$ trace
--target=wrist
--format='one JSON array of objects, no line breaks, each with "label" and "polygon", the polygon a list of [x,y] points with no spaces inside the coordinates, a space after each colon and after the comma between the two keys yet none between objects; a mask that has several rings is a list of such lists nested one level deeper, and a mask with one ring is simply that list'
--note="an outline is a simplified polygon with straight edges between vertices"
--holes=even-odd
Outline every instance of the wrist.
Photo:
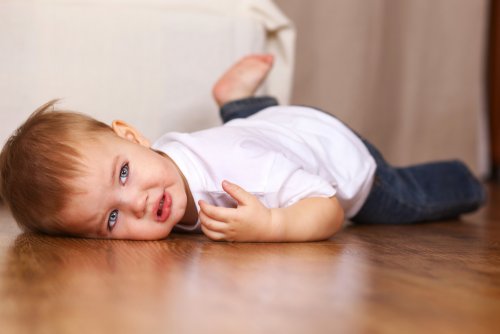
[{"label": "wrist", "polygon": [[269,232],[270,241],[278,242],[286,240],[286,227],[285,220],[283,216],[283,210],[279,208],[270,209],[270,217],[271,222],[270,223],[270,234]]}]

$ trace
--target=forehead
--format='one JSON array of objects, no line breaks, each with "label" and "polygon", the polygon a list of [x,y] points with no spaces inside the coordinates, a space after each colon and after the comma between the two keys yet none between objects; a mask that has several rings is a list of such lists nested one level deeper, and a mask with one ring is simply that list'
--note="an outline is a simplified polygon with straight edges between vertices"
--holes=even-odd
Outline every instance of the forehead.
[{"label": "forehead", "polygon": [[66,230],[69,234],[90,236],[95,235],[100,233],[100,222],[104,203],[108,200],[111,195],[110,180],[119,152],[123,152],[122,146],[127,145],[121,140],[116,140],[114,135],[109,135],[105,136],[99,136],[83,142],[78,145],[78,149],[81,154],[81,174],[71,181],[71,187],[73,191],[69,196],[68,200],[60,216]]},{"label": "forehead", "polygon": [[83,158],[85,164],[93,163],[96,157],[100,159],[102,158],[102,154],[108,154],[112,151],[121,150],[127,148],[127,141],[119,137],[115,134],[111,132],[96,132],[98,133],[93,133],[79,141],[76,145],[77,150],[79,151]]}]

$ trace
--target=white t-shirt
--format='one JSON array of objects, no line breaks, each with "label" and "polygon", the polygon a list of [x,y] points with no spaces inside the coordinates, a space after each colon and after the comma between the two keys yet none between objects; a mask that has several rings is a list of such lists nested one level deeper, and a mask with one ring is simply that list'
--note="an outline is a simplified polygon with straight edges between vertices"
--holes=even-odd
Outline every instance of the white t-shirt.
[{"label": "white t-shirt", "polygon": [[[202,199],[213,205],[235,207],[235,201],[222,190],[221,181],[226,180],[235,183],[256,196],[268,207],[275,208],[288,206],[306,197],[327,197],[336,196],[344,210],[347,218],[353,217],[357,213],[368,196],[373,180],[376,164],[366,147],[356,134],[335,117],[312,108],[295,106],[277,106],[265,109],[245,119],[235,119],[221,126],[193,133],[168,133],[161,137],[153,144],[153,148],[163,152],[173,159],[186,178],[197,206],[198,200]],[[178,225],[182,230],[199,230],[199,222],[193,227]]]}]

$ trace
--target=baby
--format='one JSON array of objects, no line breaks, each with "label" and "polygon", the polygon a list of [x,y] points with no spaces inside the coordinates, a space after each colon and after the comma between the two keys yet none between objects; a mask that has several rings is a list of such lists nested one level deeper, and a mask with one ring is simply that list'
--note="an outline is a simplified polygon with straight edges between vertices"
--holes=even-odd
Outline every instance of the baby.
[{"label": "baby", "polygon": [[252,55],[244,58],[228,70],[214,86],[213,94],[221,110],[225,125],[193,133],[167,133],[152,145],[141,133],[123,121],[115,121],[109,126],[85,115],[56,109],[54,100],[38,108],[6,143],[0,156],[1,194],[19,225],[25,230],[94,238],[151,240],[166,238],[173,229],[203,233],[212,240],[277,242],[284,241],[310,241],[328,239],[341,228],[345,218],[361,223],[406,223],[453,218],[476,209],[486,200],[483,187],[460,161],[447,161],[400,168],[391,167],[371,144],[333,116],[313,108],[294,106],[278,106],[273,97],[252,97],[272,67],[273,57],[269,55]]}]

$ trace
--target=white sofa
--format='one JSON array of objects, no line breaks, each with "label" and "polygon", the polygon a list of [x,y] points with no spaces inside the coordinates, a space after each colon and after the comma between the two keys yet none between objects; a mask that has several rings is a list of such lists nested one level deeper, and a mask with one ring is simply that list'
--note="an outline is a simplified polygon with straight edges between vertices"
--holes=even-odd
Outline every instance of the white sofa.
[{"label": "white sofa", "polygon": [[3,0],[0,4],[0,138],[2,145],[7,138],[35,108],[53,98],[62,98],[61,106],[87,113],[107,122],[117,118],[130,122],[152,140],[167,131],[191,131],[220,123],[216,106],[211,97],[211,87],[215,80],[231,63],[247,53],[270,52],[276,55],[276,65],[264,88],[267,93],[275,95],[285,104],[289,100],[294,60],[294,30],[292,25],[271,0],[49,0],[29,1]]}]

